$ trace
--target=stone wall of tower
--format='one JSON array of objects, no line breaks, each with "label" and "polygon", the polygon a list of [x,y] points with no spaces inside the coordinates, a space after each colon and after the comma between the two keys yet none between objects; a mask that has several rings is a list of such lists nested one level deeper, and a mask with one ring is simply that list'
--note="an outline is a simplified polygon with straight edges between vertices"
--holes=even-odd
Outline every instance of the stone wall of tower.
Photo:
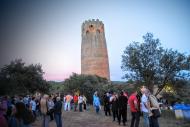
[{"label": "stone wall of tower", "polygon": [[110,80],[109,62],[108,57],[107,48],[104,30],[104,24],[100,21],[98,19],[96,20],[91,20],[85,21],[82,25],[82,35],[81,54],[81,73],[84,74],[98,75],[98,76],[106,78],[109,80]]}]

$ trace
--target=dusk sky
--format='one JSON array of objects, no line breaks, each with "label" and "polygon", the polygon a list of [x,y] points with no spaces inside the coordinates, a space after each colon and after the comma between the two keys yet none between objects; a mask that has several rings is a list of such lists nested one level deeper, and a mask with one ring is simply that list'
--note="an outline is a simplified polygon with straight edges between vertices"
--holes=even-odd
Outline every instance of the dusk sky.
[{"label": "dusk sky", "polygon": [[21,57],[26,64],[35,64],[40,63],[45,73],[44,78],[48,80],[62,81],[70,76],[74,72],[80,74],[81,68],[81,26],[84,21],[90,19],[98,19],[104,22],[105,33],[108,51],[110,70],[110,76],[112,81],[121,81],[121,78],[124,74],[121,69],[121,56],[126,46],[128,46],[131,42],[136,41],[142,42],[142,36],[148,32],[153,33],[155,38],[159,38],[164,48],[172,48],[186,54],[190,54],[190,0],[91,0],[23,0],[0,0],[0,67],[11,62],[10,61]]}]

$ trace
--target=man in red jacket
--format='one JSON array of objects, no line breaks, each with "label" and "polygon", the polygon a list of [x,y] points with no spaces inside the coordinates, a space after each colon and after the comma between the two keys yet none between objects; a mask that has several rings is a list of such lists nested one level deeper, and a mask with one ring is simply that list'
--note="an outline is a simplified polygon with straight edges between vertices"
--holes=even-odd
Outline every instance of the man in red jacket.
[{"label": "man in red jacket", "polygon": [[78,101],[78,97],[76,93],[74,96],[74,111],[77,111]]},{"label": "man in red jacket", "polygon": [[140,116],[140,102],[137,98],[137,90],[136,92],[132,94],[129,98],[128,103],[129,103],[131,112],[132,118],[130,127],[138,127],[139,126]]}]

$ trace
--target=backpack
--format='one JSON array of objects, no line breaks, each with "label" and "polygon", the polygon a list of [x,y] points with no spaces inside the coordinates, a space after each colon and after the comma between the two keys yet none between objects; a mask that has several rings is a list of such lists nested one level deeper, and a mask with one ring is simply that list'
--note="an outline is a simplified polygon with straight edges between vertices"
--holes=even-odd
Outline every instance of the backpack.
[{"label": "backpack", "polygon": [[30,110],[26,108],[24,111],[23,116],[23,121],[25,125],[27,125],[34,122],[35,121],[35,117],[32,112],[31,110],[30,112]]}]

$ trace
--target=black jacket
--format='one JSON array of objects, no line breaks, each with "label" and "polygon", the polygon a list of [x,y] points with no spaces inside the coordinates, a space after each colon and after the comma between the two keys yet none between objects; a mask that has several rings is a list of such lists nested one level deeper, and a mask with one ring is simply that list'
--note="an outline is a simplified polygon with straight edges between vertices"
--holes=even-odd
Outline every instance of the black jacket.
[{"label": "black jacket", "polygon": [[122,96],[119,96],[118,101],[118,106],[119,110],[126,110],[127,108],[127,103],[128,101],[127,96],[126,98],[123,94]]},{"label": "black jacket", "polygon": [[62,111],[62,102],[61,101],[57,101],[54,106],[54,113],[61,113]]}]

